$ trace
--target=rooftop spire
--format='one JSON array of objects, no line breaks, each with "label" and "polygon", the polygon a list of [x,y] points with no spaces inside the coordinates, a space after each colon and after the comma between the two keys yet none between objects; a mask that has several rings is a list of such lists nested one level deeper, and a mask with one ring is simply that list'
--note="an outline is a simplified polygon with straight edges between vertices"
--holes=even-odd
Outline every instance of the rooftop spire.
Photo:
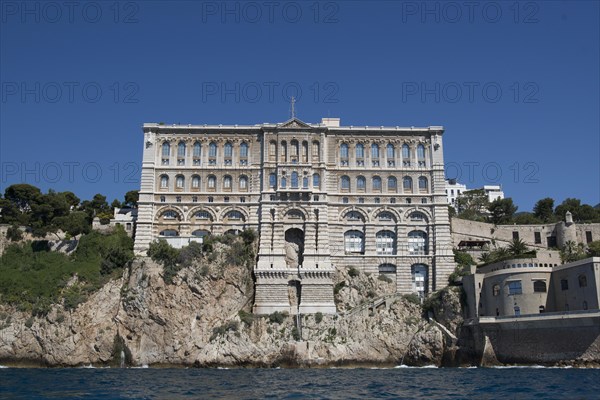
[{"label": "rooftop spire", "polygon": [[291,99],[291,119],[292,119],[296,118],[295,107],[295,101],[296,101],[294,96],[292,96]]}]

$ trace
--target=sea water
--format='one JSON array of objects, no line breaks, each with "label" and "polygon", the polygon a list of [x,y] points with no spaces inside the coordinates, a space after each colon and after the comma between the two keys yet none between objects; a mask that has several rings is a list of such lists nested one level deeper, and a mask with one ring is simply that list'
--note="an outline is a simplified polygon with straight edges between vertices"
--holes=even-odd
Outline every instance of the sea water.
[{"label": "sea water", "polygon": [[263,398],[290,399],[548,399],[600,399],[600,369],[522,367],[484,368],[420,368],[399,367],[379,369],[375,368],[335,369],[214,369],[116,368],[0,368],[0,398],[5,399],[197,399],[213,398],[226,399],[259,399]]}]

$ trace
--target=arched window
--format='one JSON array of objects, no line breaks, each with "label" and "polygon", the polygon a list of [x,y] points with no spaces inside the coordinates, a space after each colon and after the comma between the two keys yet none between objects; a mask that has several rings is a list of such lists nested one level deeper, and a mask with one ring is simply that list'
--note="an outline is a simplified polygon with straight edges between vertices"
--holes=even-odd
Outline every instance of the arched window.
[{"label": "arched window", "polygon": [[209,165],[216,165],[217,159],[217,145],[215,142],[211,142],[209,145]]},{"label": "arched window", "polygon": [[408,145],[407,144],[403,144],[402,147],[402,152],[403,166],[405,167],[409,167],[411,166],[410,155],[410,149]]},{"label": "arched window", "polygon": [[376,237],[376,244],[377,254],[382,255],[392,255],[396,254],[396,235],[392,231],[385,230],[377,232]]},{"label": "arched window", "polygon": [[403,188],[404,192],[410,193],[413,189],[413,185],[412,178],[407,176],[403,178]]},{"label": "arched window", "polygon": [[314,173],[313,176],[313,188],[319,188],[320,186],[320,175],[318,173]]},{"label": "arched window", "polygon": [[578,279],[579,283],[579,287],[587,287],[587,276],[582,274],[583,275],[579,275]]},{"label": "arched window", "polygon": [[366,188],[366,179],[362,176],[358,176],[356,179],[356,189],[362,191],[364,191]]},{"label": "arched window", "polygon": [[179,216],[177,212],[173,210],[167,210],[162,213],[162,218],[168,220],[172,220],[179,219]]},{"label": "arched window", "polygon": [[395,276],[396,274],[397,267],[393,264],[385,263],[386,264],[381,264],[378,266],[378,270],[379,274],[389,274]]},{"label": "arched window", "polygon": [[412,221],[426,221],[427,218],[426,218],[425,214],[424,214],[420,212],[414,212],[410,214],[409,219]]},{"label": "arched window", "polygon": [[160,180],[160,188],[163,189],[167,189],[169,184],[169,177],[166,175],[161,175]]},{"label": "arched window", "polygon": [[345,248],[345,253],[364,253],[364,236],[362,232],[356,230],[352,230],[348,231],[344,234]]},{"label": "arched window", "polygon": [[428,281],[428,269],[426,265],[422,264],[416,264],[411,267],[411,272],[414,292],[416,292],[420,298],[424,298],[427,293]]},{"label": "arched window", "polygon": [[403,144],[402,149],[402,157],[405,159],[409,159],[410,157],[410,148],[407,144]]},{"label": "arched window", "polygon": [[196,158],[200,158],[201,156],[201,143],[197,141],[194,143],[193,150],[193,157]]},{"label": "arched window", "polygon": [[216,188],[216,177],[213,175],[209,175],[208,178],[208,189],[213,190],[217,189]]},{"label": "arched window", "polygon": [[196,230],[192,232],[192,236],[199,237],[205,237],[209,235],[210,233],[208,231],[204,230]]},{"label": "arched window", "polygon": [[231,190],[232,186],[232,177],[228,175],[225,175],[223,179],[223,189],[227,190]]},{"label": "arched window", "polygon": [[384,212],[380,212],[377,216],[377,219],[381,222],[391,222],[396,220],[396,219],[392,213],[385,211]]},{"label": "arched window", "polygon": [[312,144],[312,160],[318,162],[320,161],[320,143],[317,141],[313,141]]},{"label": "arched window", "polygon": [[224,161],[225,165],[232,165],[233,150],[233,146],[231,142],[226,142],[224,146]]},{"label": "arched window", "polygon": [[344,215],[344,219],[348,221],[363,221],[364,223],[364,218],[362,214],[360,212],[356,211],[349,211]]},{"label": "arched window", "polygon": [[418,179],[419,192],[427,192],[428,190],[428,180],[426,177],[422,176]]},{"label": "arched window", "polygon": [[231,210],[233,211],[229,211],[225,216],[225,219],[228,220],[232,220],[236,221],[241,220],[243,221],[245,219],[242,213],[236,210]]},{"label": "arched window", "polygon": [[241,159],[249,157],[248,156],[248,145],[246,142],[242,142],[240,145],[240,157]]},{"label": "arched window", "polygon": [[414,230],[416,231],[411,231],[408,235],[408,245],[409,255],[428,255],[427,242],[427,234],[422,231],[418,231]]},{"label": "arched window", "polygon": [[298,188],[298,174],[295,170],[291,175],[291,187],[294,188]]},{"label": "arched window", "polygon": [[390,143],[387,144],[386,149],[388,161],[393,159],[396,158],[396,149],[394,149],[394,145]]},{"label": "arched window", "polygon": [[192,188],[195,189],[199,189],[201,181],[200,176],[196,175],[193,175],[192,178]]},{"label": "arched window", "polygon": [[357,143],[355,150],[357,160],[358,159],[363,159],[364,157],[364,145],[359,143],[358,145]]},{"label": "arched window", "polygon": [[350,179],[349,177],[344,175],[344,176],[341,177],[341,189],[345,191],[350,191]]},{"label": "arched window", "polygon": [[270,173],[269,176],[269,187],[274,188],[276,187],[276,182],[277,178],[275,173]]},{"label": "arched window", "polygon": [[537,280],[533,282],[533,286],[534,292],[546,292],[547,290],[547,286],[545,281],[541,280]]},{"label": "arched window", "polygon": [[167,158],[170,156],[170,144],[167,142],[163,142],[162,147],[162,157]]},{"label": "arched window", "polygon": [[203,220],[212,220],[212,218],[209,212],[207,211],[199,211],[194,214],[194,215],[196,219]]},{"label": "arched window", "polygon": [[389,176],[391,177],[388,177],[387,187],[388,191],[392,192],[396,192],[397,190],[397,179],[393,176]]},{"label": "arched window", "polygon": [[379,176],[375,176],[372,178],[372,182],[373,190],[377,191],[381,191],[382,187],[382,184],[381,179]]},{"label": "arched window", "polygon": [[282,162],[287,162],[287,142],[285,141],[281,141],[280,160]]},{"label": "arched window", "polygon": [[500,285],[498,284],[494,284],[492,289],[493,293],[493,296],[499,296],[500,294]]},{"label": "arched window", "polygon": [[186,151],[186,146],[184,142],[182,141],[181,140],[178,144],[177,151],[177,156],[181,158],[185,157]]},{"label": "arched window", "polygon": [[185,188],[184,187],[185,180],[183,175],[177,175],[176,178],[176,188],[181,189]]},{"label": "arched window", "polygon": [[216,157],[217,155],[217,145],[215,142],[211,142],[209,145],[209,156],[212,157]]},{"label": "arched window", "polygon": [[285,176],[284,175],[281,179],[281,188],[286,188],[287,182],[287,180]]},{"label": "arched window", "polygon": [[303,188],[306,189],[308,188],[309,184],[309,178],[308,176],[304,176],[302,179],[303,183]]},{"label": "arched window", "polygon": [[421,144],[420,143],[417,147],[417,155],[418,163],[419,167],[424,167],[426,166],[425,157],[425,147]]},{"label": "arched window", "polygon": [[161,236],[168,237],[175,237],[179,236],[179,235],[178,231],[171,229],[167,229],[162,231],[158,234]]},{"label": "arched window", "polygon": [[340,155],[341,165],[348,165],[348,144],[344,143],[343,142],[340,146]]},{"label": "arched window", "polygon": [[244,191],[247,190],[248,186],[248,179],[246,176],[242,175],[239,179],[239,189]]},{"label": "arched window", "polygon": [[379,145],[375,143],[374,142],[371,146],[371,158],[374,159],[379,159]]},{"label": "arched window", "polygon": [[226,142],[224,148],[224,157],[226,158],[230,158],[232,157],[233,149],[232,143],[228,142]]}]

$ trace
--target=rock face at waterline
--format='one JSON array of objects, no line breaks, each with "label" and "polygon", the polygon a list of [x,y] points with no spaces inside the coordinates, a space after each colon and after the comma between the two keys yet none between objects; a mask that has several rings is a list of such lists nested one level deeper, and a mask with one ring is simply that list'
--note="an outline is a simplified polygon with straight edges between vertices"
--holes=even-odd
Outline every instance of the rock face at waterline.
[{"label": "rock face at waterline", "polygon": [[[149,259],[137,259],[121,279],[111,281],[70,312],[56,304],[45,317],[34,318],[7,306],[0,306],[0,363],[28,363],[57,366],[98,365],[152,365],[165,364],[207,366],[299,366],[373,364],[440,365],[453,349],[451,336],[458,325],[454,316],[460,315],[460,308],[449,313],[447,328],[422,318],[422,307],[400,296],[392,295],[394,284],[388,280],[362,274],[350,277],[346,270],[337,272],[336,299],[340,311],[339,315],[307,315],[300,319],[300,330],[295,316],[275,314],[268,316],[249,315],[253,298],[253,283],[250,270],[242,266],[223,265],[218,261],[207,265],[183,268],[169,285],[163,281],[163,268]],[[450,303],[460,307],[457,293],[449,291]]]}]

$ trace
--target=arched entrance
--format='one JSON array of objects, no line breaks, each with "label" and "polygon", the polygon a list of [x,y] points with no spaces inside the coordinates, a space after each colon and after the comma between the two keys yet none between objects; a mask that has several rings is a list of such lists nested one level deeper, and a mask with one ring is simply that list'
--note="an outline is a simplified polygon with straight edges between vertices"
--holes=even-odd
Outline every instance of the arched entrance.
[{"label": "arched entrance", "polygon": [[297,268],[300,264],[301,266],[303,261],[304,241],[304,233],[301,229],[295,228],[291,228],[285,231],[285,256],[286,264],[288,268]]}]

